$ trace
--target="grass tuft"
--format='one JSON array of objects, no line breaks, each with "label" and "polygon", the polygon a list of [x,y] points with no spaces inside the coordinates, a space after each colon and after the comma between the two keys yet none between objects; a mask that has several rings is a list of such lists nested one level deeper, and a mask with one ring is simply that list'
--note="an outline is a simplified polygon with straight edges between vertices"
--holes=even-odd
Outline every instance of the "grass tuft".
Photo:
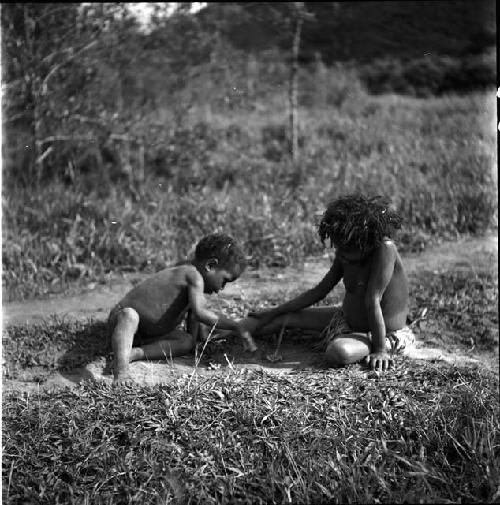
[{"label": "grass tuft", "polygon": [[238,503],[402,502],[487,501],[494,496],[500,475],[498,378],[478,370],[408,363],[400,364],[392,375],[369,381],[355,366],[340,370],[279,376],[258,372],[231,372],[213,378],[181,377],[173,384],[113,390],[99,383],[83,383],[74,391],[5,395],[3,412],[4,435],[3,496],[5,503],[60,503],[74,500],[89,503]]}]

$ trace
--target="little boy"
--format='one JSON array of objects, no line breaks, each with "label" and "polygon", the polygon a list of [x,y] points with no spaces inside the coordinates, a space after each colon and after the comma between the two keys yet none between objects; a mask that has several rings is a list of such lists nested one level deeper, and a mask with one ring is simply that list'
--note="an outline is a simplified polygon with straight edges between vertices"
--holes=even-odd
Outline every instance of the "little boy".
[{"label": "little boy", "polygon": [[[405,326],[409,307],[408,281],[400,256],[392,239],[395,230],[401,227],[401,218],[382,197],[367,198],[360,195],[351,195],[337,199],[329,204],[320,222],[318,231],[323,244],[327,238],[335,249],[335,257],[331,268],[319,284],[290,301],[271,309],[250,313],[250,318],[240,323],[257,335],[275,333],[283,327],[320,331],[327,361],[334,366],[342,366],[365,359],[372,369],[387,370],[393,363],[392,353],[406,353],[414,343],[414,336],[410,328]],[[329,307],[307,308],[321,300],[336,286],[342,278],[346,291],[342,307]]]},{"label": "little boy", "polygon": [[[214,313],[207,308],[204,293],[215,293],[223,289],[226,283],[236,280],[242,273],[246,266],[245,256],[232,237],[222,234],[212,234],[205,237],[197,244],[193,260],[183,262],[158,272],[135,287],[111,310],[108,321],[111,333],[111,342],[114,355],[114,384],[121,384],[131,381],[129,370],[129,362],[144,359],[156,360],[179,356],[189,353],[194,348],[200,329],[201,323],[222,329],[230,330],[241,337],[246,345],[253,353],[257,348],[249,332],[237,322]],[[177,328],[186,316],[186,331]]]}]

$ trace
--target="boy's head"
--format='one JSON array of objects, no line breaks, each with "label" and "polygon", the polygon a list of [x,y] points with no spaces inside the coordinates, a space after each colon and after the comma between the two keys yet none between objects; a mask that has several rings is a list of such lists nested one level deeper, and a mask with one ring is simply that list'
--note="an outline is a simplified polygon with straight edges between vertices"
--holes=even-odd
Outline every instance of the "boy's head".
[{"label": "boy's head", "polygon": [[207,293],[216,292],[224,288],[226,283],[234,281],[242,274],[246,267],[246,261],[244,253],[236,242],[231,236],[219,233],[204,236],[198,243],[195,249],[195,260],[201,268],[200,270],[204,278],[205,284],[205,290]]},{"label": "boy's head", "polygon": [[377,196],[369,198],[358,194],[341,197],[330,202],[320,221],[318,232],[323,244],[328,237],[332,246],[348,250],[357,249],[363,253],[369,253],[386,237],[393,237],[395,230],[401,227],[402,219],[390,206],[389,201],[381,196]]}]

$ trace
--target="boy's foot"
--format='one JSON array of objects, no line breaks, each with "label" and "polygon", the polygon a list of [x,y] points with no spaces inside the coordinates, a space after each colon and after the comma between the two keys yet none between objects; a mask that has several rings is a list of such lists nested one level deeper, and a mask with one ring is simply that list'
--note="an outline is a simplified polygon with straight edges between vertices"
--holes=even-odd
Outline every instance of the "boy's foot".
[{"label": "boy's foot", "polygon": [[130,374],[122,374],[124,375],[119,375],[114,378],[112,384],[113,387],[122,386],[127,386],[135,384],[135,381]]},{"label": "boy's foot", "polygon": [[132,376],[128,368],[127,369],[119,370],[114,372],[114,378],[112,384],[114,386],[118,386],[131,385],[135,383],[135,381]]}]

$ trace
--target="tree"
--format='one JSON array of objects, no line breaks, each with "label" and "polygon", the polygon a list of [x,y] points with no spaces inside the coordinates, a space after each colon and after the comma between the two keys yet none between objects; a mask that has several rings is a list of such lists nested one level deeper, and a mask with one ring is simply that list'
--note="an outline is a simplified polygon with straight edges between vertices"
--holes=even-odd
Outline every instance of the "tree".
[{"label": "tree", "polygon": [[244,2],[239,4],[246,16],[245,22],[249,23],[254,22],[265,25],[260,29],[274,31],[278,35],[275,39],[280,45],[283,41],[288,48],[289,56],[288,103],[288,138],[289,152],[292,163],[296,165],[299,153],[298,144],[298,102],[297,98],[298,92],[298,76],[301,36],[304,23],[315,19],[314,15],[309,11],[306,2]]},{"label": "tree", "polygon": [[35,168],[37,180],[40,180],[45,159],[51,151],[44,139],[52,130],[49,126],[54,120],[54,101],[53,90],[58,86],[54,84],[68,66],[96,44],[90,33],[83,36],[79,22],[79,4],[26,4],[7,4],[2,7],[2,49],[3,55],[4,123],[10,126],[19,125],[31,131],[31,141],[28,145],[30,166]]},{"label": "tree", "polygon": [[116,149],[119,159],[124,153],[127,160],[119,160],[121,166],[126,167],[129,162],[127,155],[130,145],[129,133],[143,112],[141,106],[145,96],[142,80],[151,52],[143,52],[144,41],[138,29],[138,23],[123,3],[85,4],[5,4],[1,10],[3,66],[3,93],[4,145],[9,175],[26,184],[54,175],[61,165],[68,166],[71,174],[78,160],[87,158],[90,150],[95,163],[91,170],[98,172],[104,168],[102,149],[110,151],[113,142],[121,142],[123,149]]}]

